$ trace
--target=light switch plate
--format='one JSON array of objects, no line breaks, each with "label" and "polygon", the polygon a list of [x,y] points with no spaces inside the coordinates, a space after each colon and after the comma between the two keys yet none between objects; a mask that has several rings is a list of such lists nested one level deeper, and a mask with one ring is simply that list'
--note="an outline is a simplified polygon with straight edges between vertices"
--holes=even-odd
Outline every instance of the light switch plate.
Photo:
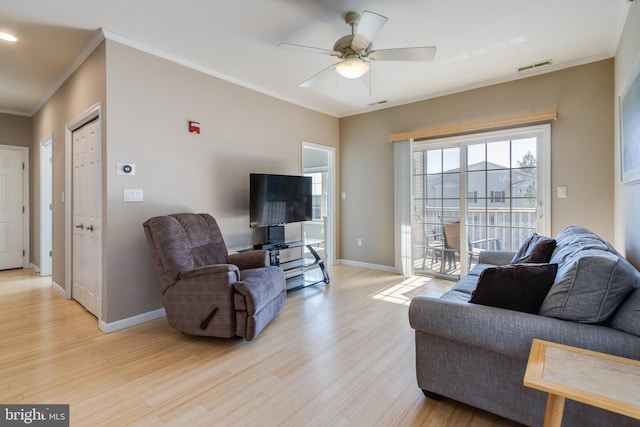
[{"label": "light switch plate", "polygon": [[142,202],[143,200],[143,190],[141,189],[124,189],[123,196],[123,201],[126,202]]}]

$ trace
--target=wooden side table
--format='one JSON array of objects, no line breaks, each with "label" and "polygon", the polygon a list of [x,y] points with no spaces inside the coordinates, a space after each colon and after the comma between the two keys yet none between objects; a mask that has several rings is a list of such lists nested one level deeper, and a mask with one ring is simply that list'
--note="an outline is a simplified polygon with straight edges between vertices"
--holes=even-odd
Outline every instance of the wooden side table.
[{"label": "wooden side table", "polygon": [[566,398],[625,415],[640,420],[640,361],[620,357],[541,340],[534,339],[532,345],[524,379],[523,385],[549,393],[544,422],[544,427],[561,425]]}]

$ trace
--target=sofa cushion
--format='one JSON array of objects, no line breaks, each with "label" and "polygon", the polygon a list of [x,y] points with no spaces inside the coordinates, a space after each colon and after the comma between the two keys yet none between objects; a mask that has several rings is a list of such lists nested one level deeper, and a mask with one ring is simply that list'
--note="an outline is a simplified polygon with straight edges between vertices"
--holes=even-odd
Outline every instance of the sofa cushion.
[{"label": "sofa cushion", "polygon": [[556,246],[556,241],[555,239],[543,236],[536,233],[533,233],[530,237],[525,240],[511,261],[512,264],[519,263],[548,263]]},{"label": "sofa cushion", "polygon": [[[540,314],[561,319],[584,323],[600,323],[606,321],[614,312],[625,298],[635,288],[635,269],[624,259],[613,253],[597,249],[576,249],[575,253],[562,256],[563,261],[559,266],[555,282],[545,299],[540,310]],[[554,254],[552,261],[557,258]]]},{"label": "sofa cushion", "polygon": [[556,244],[556,248],[549,262],[561,265],[566,259],[572,257],[577,253],[584,250],[598,250],[611,252],[610,247],[606,242],[597,235],[584,227],[576,226],[569,226],[555,236]]},{"label": "sofa cushion", "polygon": [[636,288],[623,302],[613,316],[610,326],[615,329],[623,331],[640,337],[640,288]]},{"label": "sofa cushion", "polygon": [[476,290],[473,293],[469,302],[518,311],[537,314],[543,301],[554,281],[558,267],[557,264],[516,264],[504,266],[487,268],[481,273]]},{"label": "sofa cushion", "polygon": [[476,289],[478,281],[479,276],[469,274],[461,279],[455,284],[451,290],[467,294],[469,298],[474,290]]}]

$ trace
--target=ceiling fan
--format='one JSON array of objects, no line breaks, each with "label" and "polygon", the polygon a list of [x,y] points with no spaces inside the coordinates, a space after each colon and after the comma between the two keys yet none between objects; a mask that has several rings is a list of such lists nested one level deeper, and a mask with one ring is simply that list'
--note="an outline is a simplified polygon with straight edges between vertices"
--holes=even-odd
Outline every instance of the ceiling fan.
[{"label": "ceiling fan", "polygon": [[335,43],[332,50],[288,43],[281,43],[276,47],[294,49],[314,53],[324,54],[337,57],[341,60],[328,67],[301,83],[299,87],[310,87],[327,73],[334,70],[344,77],[349,78],[357,78],[362,76],[370,70],[370,61],[432,61],[435,55],[436,46],[429,46],[385,49],[377,50],[372,49],[372,41],[389,18],[379,14],[365,10],[361,15],[355,12],[348,12],[345,16],[345,23],[351,26],[351,34],[340,38]]}]

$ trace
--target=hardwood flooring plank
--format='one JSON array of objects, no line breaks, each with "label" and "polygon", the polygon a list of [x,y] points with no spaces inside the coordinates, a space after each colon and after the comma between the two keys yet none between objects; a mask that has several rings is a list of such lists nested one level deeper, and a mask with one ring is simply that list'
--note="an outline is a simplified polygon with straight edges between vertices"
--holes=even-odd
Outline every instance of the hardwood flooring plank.
[{"label": "hardwood flooring plank", "polygon": [[429,426],[512,427],[518,424],[450,400],[436,401],[426,399],[416,384],[414,336],[409,324],[407,310],[410,299],[416,295],[439,296],[451,287],[451,282],[421,277],[404,277],[391,273],[344,265],[329,267],[332,283],[291,292],[282,311],[254,341],[187,336],[172,329],[163,318],[109,334],[99,331],[95,317],[52,287],[50,278],[41,278],[29,270],[0,271],[0,403],[69,403],[72,426],[193,426],[230,425],[293,426]]}]

